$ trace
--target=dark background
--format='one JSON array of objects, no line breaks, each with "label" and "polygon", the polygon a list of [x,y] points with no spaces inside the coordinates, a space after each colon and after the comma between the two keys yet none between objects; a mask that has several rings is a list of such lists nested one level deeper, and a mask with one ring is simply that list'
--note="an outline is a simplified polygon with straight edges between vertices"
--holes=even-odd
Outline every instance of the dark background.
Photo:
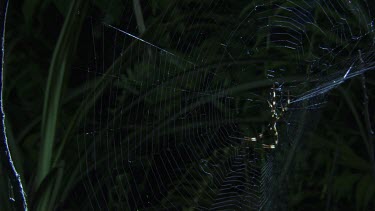
[{"label": "dark background", "polygon": [[[329,5],[315,1],[292,1],[299,5],[305,5],[305,11],[290,2],[208,1],[185,0],[176,2],[151,0],[140,2],[141,8],[133,6],[134,1],[110,0],[105,1],[11,0],[6,25],[4,83],[3,96],[8,140],[14,161],[26,191],[30,210],[184,210],[215,208],[215,202],[222,200],[217,194],[227,178],[215,180],[223,175],[217,170],[212,170],[211,176],[204,175],[200,168],[215,169],[213,164],[221,164],[226,171],[251,172],[247,169],[235,169],[236,155],[245,155],[239,162],[260,159],[255,168],[272,163],[271,175],[262,175],[252,179],[239,173],[244,184],[268,181],[275,193],[269,193],[266,207],[271,210],[375,210],[375,184],[374,135],[369,133],[374,121],[374,72],[370,70],[348,80],[325,94],[294,104],[282,115],[278,129],[280,145],[276,152],[243,146],[243,142],[225,138],[226,136],[251,137],[262,131],[270,134],[263,140],[268,143],[275,142],[272,132],[264,128],[273,121],[267,102],[272,86],[283,87],[278,104],[286,106],[288,89],[292,99],[315,88],[323,87],[341,77],[352,64],[359,69],[373,66],[374,33],[369,25],[373,19],[373,6],[365,1],[351,1],[364,11],[352,14],[348,2],[334,1]],[[280,40],[291,40],[294,32],[279,27],[263,30],[267,20],[261,19],[273,14],[290,15],[294,24],[304,24],[307,37],[302,37],[298,54],[276,46],[289,44]],[[1,171],[0,210],[12,210],[12,188],[5,172]],[[163,120],[196,103],[200,106],[163,125]],[[140,147],[122,145],[133,140],[152,140],[153,144]],[[113,25],[160,48],[136,40],[105,25]],[[242,200],[243,207],[229,206],[222,208],[241,210],[258,202]],[[137,20],[137,8],[143,13],[145,30]],[[292,14],[276,10],[281,5],[297,11]],[[240,198],[254,190],[243,190],[236,192]],[[182,79],[170,80],[168,70],[172,74],[181,75]],[[263,4],[253,16],[247,16],[255,6]],[[314,20],[319,26],[319,30],[303,21]],[[269,69],[275,69],[274,78],[267,76]],[[121,155],[123,160],[114,162],[114,155]],[[201,93],[214,97],[206,102]],[[103,76],[112,66],[116,72]],[[166,87],[177,88],[177,92],[169,92]],[[235,91],[227,91],[237,87],[246,87]],[[340,21],[340,17],[346,17],[346,24]],[[50,158],[51,164],[40,162]],[[296,13],[306,17],[298,20]],[[170,174],[175,176],[171,180],[166,179]],[[121,57],[120,65],[114,61]],[[318,8],[326,8],[329,14]],[[328,53],[322,47],[331,48]],[[187,172],[191,177],[182,177]],[[366,14],[362,18],[355,14]],[[87,188],[90,183],[94,189]]]}]

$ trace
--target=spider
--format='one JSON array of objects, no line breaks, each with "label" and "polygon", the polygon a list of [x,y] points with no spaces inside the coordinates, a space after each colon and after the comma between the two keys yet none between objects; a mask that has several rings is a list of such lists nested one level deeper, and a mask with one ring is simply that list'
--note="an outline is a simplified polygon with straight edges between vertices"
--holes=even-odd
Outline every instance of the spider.
[{"label": "spider", "polygon": [[[271,87],[270,96],[270,100],[267,100],[268,105],[270,109],[271,115],[271,122],[267,125],[266,130],[260,133],[259,133],[257,137],[244,137],[245,141],[257,142],[259,140],[263,140],[265,135],[263,134],[268,132],[272,134],[274,141],[274,143],[270,144],[266,144],[262,143],[262,147],[265,149],[275,149],[278,144],[279,140],[279,136],[278,132],[277,125],[279,121],[283,116],[286,111],[288,110],[288,106],[290,103],[290,94],[288,90],[287,95],[287,99],[285,103],[284,103],[282,98],[283,96],[281,90],[281,86],[276,87],[277,83],[274,83],[272,89]],[[278,96],[276,92],[280,93]]]}]

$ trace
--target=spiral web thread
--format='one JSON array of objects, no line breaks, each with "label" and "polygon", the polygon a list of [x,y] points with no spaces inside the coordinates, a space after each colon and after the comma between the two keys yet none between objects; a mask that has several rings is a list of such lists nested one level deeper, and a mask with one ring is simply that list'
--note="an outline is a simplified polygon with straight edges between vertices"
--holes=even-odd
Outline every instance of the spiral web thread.
[{"label": "spiral web thread", "polygon": [[[90,22],[88,62],[81,67],[82,77],[91,93],[81,101],[91,107],[81,124],[76,138],[82,184],[86,197],[81,199],[87,204],[87,209],[117,210],[180,210],[192,208],[198,210],[263,210],[284,209],[286,205],[282,182],[288,166],[288,154],[311,126],[313,117],[324,105],[327,93],[344,82],[374,69],[373,32],[373,18],[367,1],[256,1],[233,5],[225,1],[207,1],[172,3],[166,8],[160,19],[150,21],[149,28],[158,28],[157,33],[139,35],[134,23],[137,16],[128,16],[126,23],[119,24]],[[274,101],[279,110],[282,106],[288,108],[277,124],[279,144],[272,150],[262,148],[262,143],[273,143],[275,139],[274,131],[268,129],[272,118],[267,101]],[[273,85],[277,91],[277,98],[270,99],[270,92]],[[145,11],[151,11],[154,5],[143,5]],[[123,14],[133,14],[131,9],[124,9]],[[256,142],[248,141],[253,137],[258,137]],[[176,18],[174,14],[189,14]],[[259,133],[265,134],[264,138],[259,139]],[[120,8],[129,8],[120,4]]]}]

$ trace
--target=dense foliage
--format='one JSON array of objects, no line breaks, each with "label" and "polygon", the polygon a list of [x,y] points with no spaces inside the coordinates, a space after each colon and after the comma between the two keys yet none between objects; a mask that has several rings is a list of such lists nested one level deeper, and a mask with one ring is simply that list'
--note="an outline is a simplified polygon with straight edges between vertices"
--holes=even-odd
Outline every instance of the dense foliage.
[{"label": "dense foliage", "polygon": [[[151,84],[164,78],[151,72],[152,67],[136,55],[145,55],[186,69],[192,68],[191,64],[185,61],[156,55],[155,51],[145,48],[132,48],[133,43],[117,40],[118,44],[126,45],[123,55],[113,55],[113,39],[115,33],[103,25],[104,23],[126,28],[128,32],[171,52],[178,58],[188,58],[193,62],[205,52],[204,59],[198,66],[210,70],[199,74],[213,86],[230,91],[234,85],[244,85],[241,91],[232,91],[237,98],[246,97],[250,89],[254,96],[267,96],[273,83],[265,79],[264,68],[270,69],[282,66],[292,71],[280,76],[279,81],[303,84],[307,70],[297,69],[293,62],[297,59],[310,60],[319,54],[318,44],[321,34],[330,34],[330,28],[322,26],[323,32],[317,31],[309,35],[311,39],[303,59],[282,52],[268,54],[275,49],[264,48],[249,60],[245,56],[253,53],[243,46],[258,45],[262,40],[256,38],[254,43],[244,43],[241,36],[251,32],[267,33],[256,28],[258,19],[239,28],[234,36],[228,28],[237,25],[257,3],[246,1],[221,1],[212,9],[211,1],[185,0],[176,3],[166,0],[155,0],[141,1],[141,8],[133,7],[133,1],[107,0],[83,1],[43,0],[10,0],[5,45],[4,100],[6,115],[7,136],[15,163],[26,189],[30,210],[89,210],[89,200],[97,194],[94,190],[91,197],[86,194],[80,167],[84,161],[83,155],[93,149],[88,145],[77,145],[77,140],[83,139],[82,130],[89,128],[96,131],[99,137],[108,135],[107,131],[120,123],[118,104],[131,106],[135,99],[141,98],[139,109],[142,113],[163,109],[163,117],[173,116],[175,102],[183,98],[186,108],[196,99],[191,94],[177,94],[165,100]],[[375,180],[374,135],[369,132],[369,128],[374,127],[374,71],[368,71],[362,75],[348,80],[329,94],[315,100],[323,105],[306,115],[299,111],[285,116],[303,126],[300,141],[290,143],[293,147],[275,156],[275,165],[288,159],[288,169],[282,169],[284,198],[279,199],[291,210],[375,210]],[[242,121],[238,125],[244,134],[250,134],[271,120],[265,98],[261,103],[253,107],[239,101],[229,107],[237,109]],[[128,209],[148,208],[139,201],[122,202],[112,195],[119,187],[107,187],[107,180],[103,179],[106,192],[104,199],[96,199],[99,204],[106,202],[111,210],[116,210],[128,203]],[[160,207],[168,207],[170,201],[182,204],[175,209],[192,210],[195,197],[183,200],[171,187],[166,193],[155,196]],[[86,77],[86,69],[99,69],[102,74],[122,64],[127,65],[118,82]],[[104,108],[109,114],[96,114],[102,118],[114,119],[112,125],[101,125],[92,113],[97,111],[99,95],[110,95],[110,90],[116,90],[120,93],[116,99],[109,99]],[[0,174],[0,210],[12,210],[11,187],[5,174]],[[345,47],[349,52],[325,60],[336,63],[348,57],[358,57],[357,49],[368,49],[375,36],[370,32],[368,37],[354,46]],[[96,160],[103,162],[95,170],[98,175],[110,168],[108,153],[120,153],[120,144],[110,152],[98,152]],[[223,102],[215,105],[215,114],[222,123],[229,117]],[[191,81],[185,85],[205,94],[212,92],[199,81]],[[120,115],[134,120],[135,125],[142,124],[143,119],[136,113],[122,109]],[[193,175],[198,173],[194,169],[201,161],[188,160],[181,168]],[[129,126],[120,135],[135,137],[148,132]],[[97,64],[93,65],[91,49],[95,45],[104,45]],[[192,180],[190,184],[195,192],[210,186],[205,180],[200,181]],[[199,126],[181,124],[185,131],[170,131],[178,137],[187,131],[199,130]],[[220,57],[224,47],[212,43],[219,43],[231,36],[227,56]],[[233,155],[229,146],[212,153],[222,153],[222,159]],[[203,99],[196,111],[203,114],[209,106]],[[160,149],[164,147],[162,139],[172,139],[168,134],[155,139]],[[212,196],[208,194],[206,199],[200,195],[200,204],[209,204]],[[154,164],[144,167],[150,171],[162,163],[155,158]],[[128,173],[115,176],[118,183],[125,181]],[[163,133],[169,124],[152,125]],[[213,156],[206,159],[221,164],[226,162]],[[177,145],[188,145],[183,138],[176,138]],[[143,24],[136,19],[140,9],[144,19]],[[139,160],[149,160],[153,155],[143,154]],[[151,189],[145,185],[137,191],[145,193]],[[160,116],[150,115],[148,120],[158,121]],[[183,186],[181,180],[176,180],[171,186]],[[144,184],[146,178],[139,174],[139,184]],[[209,14],[195,12],[206,8],[210,10]],[[331,80],[322,73],[318,73],[322,80]],[[322,16],[322,11],[317,10],[315,20]],[[210,124],[202,121],[192,114],[199,124]],[[173,81],[168,85],[174,88],[179,81]],[[124,195],[130,194],[132,187],[127,187]],[[204,34],[199,41],[196,37],[197,32]],[[92,171],[93,166],[86,166],[86,171]],[[192,139],[200,139],[191,132]],[[191,22],[192,16],[197,17],[195,22]],[[351,30],[361,30],[361,25]],[[244,59],[234,61],[231,57]],[[280,135],[285,128],[280,126]],[[255,71],[237,71],[242,69]],[[239,12],[235,17],[233,11]],[[366,94],[370,100],[366,101]]]}]

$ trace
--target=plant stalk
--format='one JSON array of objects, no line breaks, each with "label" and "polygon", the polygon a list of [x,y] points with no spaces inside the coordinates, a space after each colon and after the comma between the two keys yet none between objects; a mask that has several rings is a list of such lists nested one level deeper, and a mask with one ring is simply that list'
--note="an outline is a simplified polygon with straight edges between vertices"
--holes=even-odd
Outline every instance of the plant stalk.
[{"label": "plant stalk", "polygon": [[2,25],[0,29],[1,44],[0,57],[1,55],[0,78],[1,76],[0,85],[0,96],[1,94],[0,103],[1,127],[0,132],[1,130],[0,139],[0,149],[1,153],[0,154],[1,162],[3,162],[4,167],[10,181],[13,191],[14,199],[11,198],[10,200],[14,201],[14,205],[17,210],[27,210],[26,194],[23,189],[21,178],[17,171],[12,158],[8,143],[6,134],[5,121],[5,115],[3,107],[3,81],[4,59],[4,49],[5,31],[6,19],[8,4],[8,0],[4,0],[1,4],[0,17],[0,22]]}]

